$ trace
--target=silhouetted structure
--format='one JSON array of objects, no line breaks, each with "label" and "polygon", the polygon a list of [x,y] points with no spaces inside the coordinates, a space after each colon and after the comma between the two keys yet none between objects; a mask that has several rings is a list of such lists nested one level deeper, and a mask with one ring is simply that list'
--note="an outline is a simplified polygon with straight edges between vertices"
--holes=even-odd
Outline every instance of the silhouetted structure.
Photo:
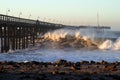
[{"label": "silhouetted structure", "polygon": [[29,43],[30,44],[35,45],[35,39],[37,39],[37,37],[39,34],[43,34],[47,32],[47,31],[54,30],[60,28],[64,27],[63,26],[59,24],[55,24],[51,23],[43,22],[36,20],[25,19],[17,17],[9,16],[0,14],[0,39],[1,43],[0,44],[2,54],[3,52],[7,52],[10,48],[13,50],[19,49],[23,49],[28,48]]},{"label": "silhouetted structure", "polygon": [[[81,27],[75,26],[71,26],[67,25],[57,24],[52,23],[44,22],[37,20],[23,19],[25,18],[16,17],[0,14],[0,43],[1,41],[0,45],[2,54],[3,52],[7,52],[10,49],[14,50],[19,49],[23,49],[28,48],[28,45],[32,44],[34,47],[35,43],[35,39],[36,40],[38,35],[42,34],[42,35],[48,31],[58,29],[65,27],[74,28],[86,28],[89,26],[79,26]],[[105,28],[110,28],[108,27],[98,27],[104,29]],[[97,28],[97,27],[93,27],[96,28]]]}]

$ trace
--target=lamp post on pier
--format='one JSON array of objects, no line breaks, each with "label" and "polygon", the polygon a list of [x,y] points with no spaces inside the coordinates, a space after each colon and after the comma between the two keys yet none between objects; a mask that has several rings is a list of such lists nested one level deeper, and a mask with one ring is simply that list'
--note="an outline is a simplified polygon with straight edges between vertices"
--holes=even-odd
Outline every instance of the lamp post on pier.
[{"label": "lamp post on pier", "polygon": [[37,19],[39,22],[39,18],[40,18],[38,15]]},{"label": "lamp post on pier", "polygon": [[28,19],[30,19],[32,15],[30,14],[28,17]]},{"label": "lamp post on pier", "polygon": [[21,11],[19,14],[19,19],[21,17],[22,13]]},{"label": "lamp post on pier", "polygon": [[6,9],[6,14],[7,16],[10,11],[10,9],[9,9],[7,11]]},{"label": "lamp post on pier", "polygon": [[22,14],[22,12],[20,12],[19,15],[19,20],[20,22],[20,18]]}]

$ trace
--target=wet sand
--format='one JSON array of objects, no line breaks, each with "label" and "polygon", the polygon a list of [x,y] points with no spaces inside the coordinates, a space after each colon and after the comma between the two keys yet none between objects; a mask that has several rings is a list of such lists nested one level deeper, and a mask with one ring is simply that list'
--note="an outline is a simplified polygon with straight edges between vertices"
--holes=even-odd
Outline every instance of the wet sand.
[{"label": "wet sand", "polygon": [[59,60],[53,63],[49,62],[35,62],[37,61],[29,62],[5,62],[7,61],[0,62],[0,80],[120,80],[120,62],[109,63],[104,61],[100,62],[96,62],[92,61],[88,62],[88,61],[77,62],[75,63],[64,60]]}]

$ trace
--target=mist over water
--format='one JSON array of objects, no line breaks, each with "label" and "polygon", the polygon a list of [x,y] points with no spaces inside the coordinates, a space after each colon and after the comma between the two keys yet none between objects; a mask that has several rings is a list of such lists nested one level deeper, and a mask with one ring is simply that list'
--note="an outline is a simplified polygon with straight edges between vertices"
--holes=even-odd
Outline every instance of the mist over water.
[{"label": "mist over water", "polygon": [[78,29],[70,28],[72,29],[62,28],[64,29],[60,29],[50,32],[46,33],[43,37],[43,39],[38,39],[37,42],[38,42],[35,47],[32,47],[24,50],[10,51],[9,54],[7,53],[0,54],[0,61],[14,61],[19,62],[28,61],[32,61],[49,62],[53,62],[60,59],[63,59],[74,62],[81,61],[92,61],[90,60],[96,61],[100,61],[104,60],[109,62],[113,62],[118,61],[120,62],[120,37],[119,39],[120,34],[110,31],[102,31],[96,30],[92,28],[84,29]]},{"label": "mist over water", "polygon": [[[87,42],[89,42],[96,45],[98,48],[99,49],[106,50],[110,49],[108,50],[120,50],[120,37],[118,37],[120,34],[119,35],[115,33],[113,33],[109,31],[100,31],[93,29],[90,28],[86,29],[81,29],[77,30],[71,29],[63,29],[57,30],[53,32],[49,32],[44,35],[45,40],[46,39],[49,39],[53,41],[54,42],[58,41],[56,42],[62,41],[60,40],[64,38],[66,41],[66,42],[70,42],[68,41],[72,38],[73,40],[73,38],[78,39],[82,39]],[[82,43],[85,45],[88,45],[86,44]]]}]

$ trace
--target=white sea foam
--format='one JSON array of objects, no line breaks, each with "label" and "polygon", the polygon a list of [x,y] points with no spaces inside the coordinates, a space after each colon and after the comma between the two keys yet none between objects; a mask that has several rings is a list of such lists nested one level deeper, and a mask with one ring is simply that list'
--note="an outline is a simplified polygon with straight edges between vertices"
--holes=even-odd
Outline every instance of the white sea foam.
[{"label": "white sea foam", "polygon": [[45,39],[49,38],[50,39],[54,41],[59,41],[60,38],[65,38],[67,34],[68,35],[72,35],[76,32],[73,30],[61,29],[59,30],[54,30],[56,31],[46,33],[44,36]]},{"label": "white sea foam", "polygon": [[114,44],[113,47],[114,45],[114,50],[120,50],[120,38],[118,38]]},{"label": "white sea foam", "polygon": [[[66,38],[66,36],[71,36],[77,38],[75,39],[79,39],[80,38],[85,40],[86,41],[91,40],[92,42],[97,44],[99,49],[106,50],[120,50],[120,38],[119,38],[115,41],[111,40],[113,39],[114,36],[115,38],[115,34],[112,34],[112,33],[108,31],[103,33],[104,32],[98,33],[92,29],[80,29],[76,30],[72,29],[61,29],[59,30],[58,30],[51,32],[46,33],[44,36],[45,39],[50,39],[54,41],[58,41],[62,38]],[[111,38],[110,36],[111,34]]]},{"label": "white sea foam", "polygon": [[110,40],[106,40],[106,41],[102,43],[99,47],[99,49],[112,49],[113,47],[113,42]]},{"label": "white sea foam", "polygon": [[120,62],[120,56],[119,51],[109,51],[111,50],[107,51],[95,50],[94,51],[78,50],[68,50],[52,49],[39,49],[35,50],[26,50],[28,51],[24,50],[19,51],[9,54],[5,54],[7,53],[0,54],[0,61],[8,61],[23,62],[35,61],[44,62],[53,62],[57,60],[62,59],[74,62],[83,61],[92,61],[90,60],[96,61],[100,61],[104,60],[109,62],[113,62],[118,61]]},{"label": "white sea foam", "polygon": [[[91,40],[92,42],[96,42],[94,41],[95,39],[102,42],[97,43],[99,44],[98,45],[99,49],[92,50],[80,49],[73,49],[69,48],[65,49],[57,48],[54,47],[59,45],[54,44],[54,42],[45,46],[51,46],[49,47],[41,48],[39,43],[34,47],[23,50],[19,50],[11,52],[8,53],[10,54],[2,53],[4,54],[0,54],[0,61],[8,61],[25,62],[32,61],[53,62],[59,59],[63,59],[74,62],[86,60],[84,61],[92,61],[90,60],[96,61],[100,61],[104,60],[109,62],[113,62],[118,61],[120,62],[120,44],[120,38],[119,38],[115,41],[114,41],[108,38],[115,37],[112,33],[106,32],[102,33],[98,33],[92,29],[80,29],[82,30],[76,29],[60,29],[58,30],[54,30],[56,31],[46,33],[44,36],[45,39],[49,39],[53,41],[58,41],[62,38],[66,38],[66,36],[71,37],[75,37],[77,41],[77,39],[81,39],[81,38],[85,40],[86,41]],[[51,44],[55,45],[53,47]],[[103,39],[105,40],[101,41]],[[98,39],[100,38],[100,40]],[[103,38],[107,38],[105,39]]]},{"label": "white sea foam", "polygon": [[120,38],[119,38],[114,42],[111,40],[107,40],[100,45],[99,48],[102,49],[117,50],[120,50]]},{"label": "white sea foam", "polygon": [[45,39],[49,38],[50,39],[54,41],[59,41],[61,37],[62,38],[66,38],[64,37],[71,35],[69,36],[73,36],[77,38],[81,38],[81,35],[83,39],[86,40],[89,38],[91,39],[95,37],[93,37],[93,32],[90,32],[89,30],[89,33],[87,29],[86,32],[83,28],[82,30],[80,29],[76,30],[70,29],[61,29],[59,30],[54,30],[56,31],[46,33],[44,36]]}]

